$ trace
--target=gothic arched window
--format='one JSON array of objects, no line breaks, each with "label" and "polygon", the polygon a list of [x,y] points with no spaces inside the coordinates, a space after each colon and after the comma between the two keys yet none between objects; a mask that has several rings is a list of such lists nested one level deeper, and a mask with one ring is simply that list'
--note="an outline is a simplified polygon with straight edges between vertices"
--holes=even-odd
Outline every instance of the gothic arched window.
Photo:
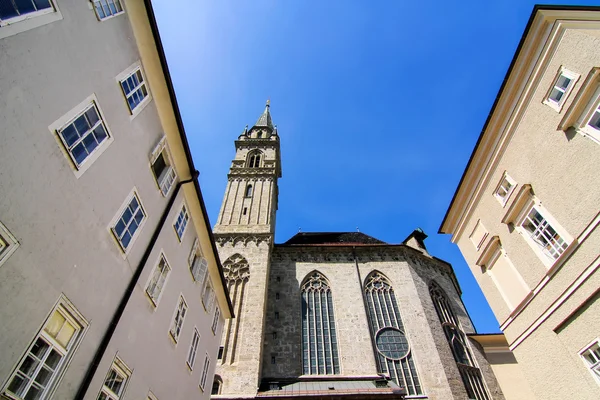
[{"label": "gothic arched window", "polygon": [[219,375],[215,375],[214,378],[211,391],[211,395],[219,395],[221,391],[222,381],[222,380]]},{"label": "gothic arched window", "polygon": [[259,151],[254,151],[248,155],[248,167],[251,168],[259,168],[261,164],[262,153]]},{"label": "gothic arched window", "polygon": [[388,279],[380,273],[375,271],[367,277],[364,288],[368,311],[369,323],[376,349],[376,358],[379,372],[388,374],[397,385],[406,388],[408,395],[418,395],[423,394],[417,372],[411,352],[410,345],[406,337],[394,291]]},{"label": "gothic arched window", "polygon": [[[227,283],[227,287],[236,315],[241,315],[245,291],[250,274],[248,261],[244,257],[239,254],[234,254],[223,263],[223,272]],[[233,363],[239,343],[237,336],[240,329],[241,318],[227,319],[227,325],[222,339],[223,347],[222,363]]]},{"label": "gothic arched window", "polygon": [[432,282],[430,286],[430,294],[443,329],[456,362],[469,399],[482,400],[489,400],[490,398],[486,389],[479,369],[468,346],[466,337],[444,291],[439,286],[436,282]]},{"label": "gothic arched window", "polygon": [[329,283],[323,275],[316,271],[309,274],[305,279],[301,287],[302,299],[302,354],[303,375],[327,375],[340,373],[332,295]]},{"label": "gothic arched window", "polygon": [[250,184],[246,186],[245,195],[245,197],[251,197],[253,192],[253,186]]}]

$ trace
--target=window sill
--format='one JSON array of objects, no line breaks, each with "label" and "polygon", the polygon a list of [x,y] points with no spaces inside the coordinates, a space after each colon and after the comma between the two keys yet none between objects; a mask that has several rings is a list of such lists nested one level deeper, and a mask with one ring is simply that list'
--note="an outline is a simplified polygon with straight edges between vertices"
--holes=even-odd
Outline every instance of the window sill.
[{"label": "window sill", "polygon": [[[104,22],[108,20],[112,19],[119,16],[123,14],[125,14],[125,12],[124,10],[115,14],[110,15],[103,18],[99,17],[95,10],[94,11],[99,22]],[[92,7],[93,9],[93,4]]]}]

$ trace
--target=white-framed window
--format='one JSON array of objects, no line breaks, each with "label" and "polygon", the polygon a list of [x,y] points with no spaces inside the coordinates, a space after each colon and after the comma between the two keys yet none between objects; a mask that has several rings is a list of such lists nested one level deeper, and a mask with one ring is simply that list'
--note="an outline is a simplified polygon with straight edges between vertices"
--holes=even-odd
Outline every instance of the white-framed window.
[{"label": "white-framed window", "polygon": [[217,335],[216,334],[220,317],[220,309],[217,304],[217,307],[216,305],[211,328],[213,334]]},{"label": "white-framed window", "polygon": [[150,101],[151,97],[140,63],[136,62],[117,77],[132,117],[136,116],[148,103]]},{"label": "white-framed window", "polygon": [[94,9],[97,16],[99,20],[105,20],[111,17],[122,14],[124,11],[120,0],[93,0]]},{"label": "white-framed window", "polygon": [[209,366],[210,368],[210,358],[208,354],[209,353],[206,353],[204,362],[203,369],[199,385],[199,386],[203,392],[204,391],[208,374]]},{"label": "white-framed window", "polygon": [[4,0],[0,2],[0,39],[8,37],[62,19],[62,15],[58,8],[55,0]]},{"label": "white-framed window", "polygon": [[578,79],[580,75],[561,67],[550,88],[545,98],[544,103],[555,109],[556,111],[560,111],[565,102]]},{"label": "white-framed window", "polygon": [[210,277],[207,277],[205,283],[202,296],[202,302],[206,312],[211,312],[214,301],[215,295],[214,290],[213,290]]},{"label": "white-framed window", "polygon": [[494,197],[504,206],[507,202],[510,196],[513,192],[516,187],[516,183],[509,175],[505,173],[496,188],[494,192]]},{"label": "white-framed window", "polygon": [[86,104],[83,109],[79,110],[75,116],[70,119],[62,126],[56,130],[57,135],[77,170],[81,169],[84,163],[89,162],[94,154],[106,143],[108,143],[110,136],[103,119],[96,101],[91,101]]},{"label": "white-framed window", "polygon": [[171,189],[177,177],[174,167],[172,166],[171,159],[166,142],[166,137],[163,137],[153,151],[150,159],[151,169],[161,192],[163,196],[167,196]]},{"label": "white-framed window", "polygon": [[159,260],[154,270],[150,280],[147,285],[146,292],[156,307],[157,306],[163,289],[165,285],[171,269],[166,259],[165,255],[162,252],[159,257]]},{"label": "white-framed window", "polygon": [[120,358],[116,357],[111,366],[104,381],[103,385],[99,394],[96,400],[117,400],[121,399],[125,391],[128,380],[131,375],[131,371]]},{"label": "white-framed window", "polygon": [[600,84],[592,96],[592,97],[578,123],[579,127],[579,132],[589,137],[598,143],[600,143]]},{"label": "white-framed window", "polygon": [[487,230],[481,221],[482,220],[478,220],[472,232],[469,237],[470,240],[473,244],[478,251],[485,241],[489,234]]},{"label": "white-framed window", "polygon": [[17,365],[2,392],[7,397],[13,399],[46,399],[50,398],[52,390],[57,384],[62,371],[83,337],[83,332],[88,325],[84,318],[78,312],[62,295],[58,303],[47,318],[42,328]]},{"label": "white-framed window", "polygon": [[125,253],[127,252],[134,240],[138,235],[146,219],[146,214],[135,188],[125,202],[118,214],[118,217],[112,226],[111,229],[121,248]]},{"label": "white-framed window", "polygon": [[204,257],[200,247],[199,240],[200,239],[196,238],[192,247],[188,261],[189,267],[194,280],[203,286],[207,275],[208,269],[208,260]]},{"label": "white-framed window", "polygon": [[180,295],[176,310],[173,319],[170,330],[170,334],[176,343],[178,341],[187,312],[187,304],[184,299],[183,295]]},{"label": "white-framed window", "polygon": [[586,366],[598,384],[600,384],[600,339],[595,339],[592,343],[588,344],[584,349],[579,352],[579,354],[583,360]]},{"label": "white-framed window", "polygon": [[0,222],[0,266],[16,251],[19,246],[19,243],[16,239],[6,227],[5,225]]},{"label": "white-framed window", "polygon": [[173,226],[177,235],[178,240],[181,242],[187,226],[189,218],[189,215],[185,204],[183,204],[179,213],[178,214]]},{"label": "white-framed window", "polygon": [[528,209],[519,225],[529,240],[528,241],[534,249],[541,253],[548,260],[552,262],[558,258],[567,248],[571,240],[568,234],[564,233],[561,227],[554,221],[546,210],[538,204],[533,203]]},{"label": "white-framed window", "polygon": [[190,348],[188,354],[187,360],[187,364],[191,371],[192,370],[193,370],[200,338],[200,333],[199,335],[198,331],[196,327],[194,329],[192,341],[190,345]]}]

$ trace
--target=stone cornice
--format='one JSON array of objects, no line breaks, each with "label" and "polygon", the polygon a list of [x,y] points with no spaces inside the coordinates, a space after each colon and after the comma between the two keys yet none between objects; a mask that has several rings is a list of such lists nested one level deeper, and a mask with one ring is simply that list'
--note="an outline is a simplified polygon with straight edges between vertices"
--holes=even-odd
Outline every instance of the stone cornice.
[{"label": "stone cornice", "polygon": [[229,244],[233,246],[241,242],[244,246],[253,245],[258,246],[262,243],[265,243],[269,245],[273,244],[273,235],[269,233],[246,233],[248,234],[240,233],[214,233],[215,241],[219,247],[223,247]]}]

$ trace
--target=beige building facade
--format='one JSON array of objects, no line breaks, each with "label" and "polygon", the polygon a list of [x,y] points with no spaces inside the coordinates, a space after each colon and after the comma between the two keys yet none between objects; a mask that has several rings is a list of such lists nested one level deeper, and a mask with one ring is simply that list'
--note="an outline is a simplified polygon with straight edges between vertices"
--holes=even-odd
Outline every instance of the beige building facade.
[{"label": "beige building facade", "polygon": [[507,341],[529,385],[533,399],[598,399],[600,391],[600,310],[599,305],[600,267],[600,178],[597,172],[600,164],[600,9],[592,7],[537,6],[533,12],[516,54],[441,227],[440,232],[452,235],[452,241],[458,245],[498,319]]},{"label": "beige building facade", "polygon": [[223,274],[162,49],[150,1],[132,0],[96,1],[40,0],[2,3],[0,11],[0,117],[3,139],[0,149],[0,314],[3,322],[0,326],[0,399],[208,399],[223,327],[233,314]]},{"label": "beige building facade", "polygon": [[221,209],[214,231],[236,317],[226,323],[212,392],[215,399],[295,397],[366,399],[370,398],[461,399],[505,399],[481,346],[467,335],[474,333],[474,328],[461,299],[461,292],[451,265],[429,254],[424,243],[426,235],[417,229],[401,244],[389,244],[359,232],[329,232],[299,233],[283,244],[274,244],[275,220],[278,201],[278,180],[282,175],[279,133],[271,118],[269,103],[254,126],[245,129],[235,142],[236,153],[232,162]]}]

